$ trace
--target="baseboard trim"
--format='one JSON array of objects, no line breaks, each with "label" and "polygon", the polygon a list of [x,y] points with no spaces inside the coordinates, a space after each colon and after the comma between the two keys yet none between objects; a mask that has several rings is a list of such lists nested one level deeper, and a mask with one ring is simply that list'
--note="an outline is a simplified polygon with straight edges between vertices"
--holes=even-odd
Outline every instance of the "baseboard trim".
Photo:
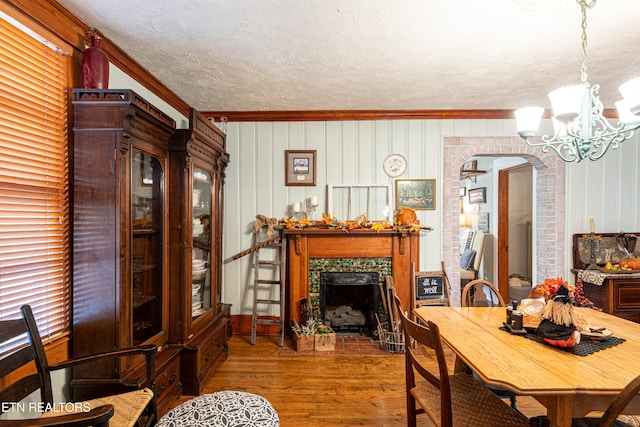
[{"label": "baseboard trim", "polygon": [[[233,334],[242,335],[250,335],[251,333],[252,315],[231,315],[231,322]],[[269,325],[259,324],[256,331],[257,335],[264,336],[278,336],[280,332],[278,325]],[[273,320],[278,320],[279,316],[271,316],[267,318]],[[288,334],[290,331],[284,331]]]}]

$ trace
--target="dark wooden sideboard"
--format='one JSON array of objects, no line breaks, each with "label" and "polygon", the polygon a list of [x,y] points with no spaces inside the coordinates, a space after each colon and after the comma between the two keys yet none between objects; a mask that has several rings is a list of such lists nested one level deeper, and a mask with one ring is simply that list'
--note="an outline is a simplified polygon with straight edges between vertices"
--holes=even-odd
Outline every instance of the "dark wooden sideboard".
[{"label": "dark wooden sideboard", "polygon": [[[635,322],[640,323],[640,273],[609,273],[601,272],[605,275],[602,284],[596,284],[583,280],[584,295],[591,300],[595,305],[606,312]],[[600,233],[601,239],[595,263],[602,268],[608,260],[614,263],[620,260],[626,254],[619,249],[615,237],[617,233]],[[586,269],[590,261],[590,251],[582,234],[573,234],[573,266],[577,281],[580,271]],[[635,257],[639,256],[640,244],[636,244],[633,253]],[[640,233],[628,233],[635,235],[640,241]]]}]

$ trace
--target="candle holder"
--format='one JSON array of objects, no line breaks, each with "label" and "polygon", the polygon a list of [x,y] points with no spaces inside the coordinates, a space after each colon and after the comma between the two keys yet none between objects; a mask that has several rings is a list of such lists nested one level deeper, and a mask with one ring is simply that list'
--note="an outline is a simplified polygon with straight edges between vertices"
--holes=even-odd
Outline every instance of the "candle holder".
[{"label": "candle holder", "polygon": [[294,221],[297,221],[306,218],[306,212],[303,211],[299,203],[294,203],[291,207],[292,214],[291,216]]},{"label": "candle holder", "polygon": [[600,248],[601,235],[596,235],[592,232],[583,236],[586,240],[590,251],[590,263],[587,267],[587,270],[598,270],[599,266],[596,263],[597,257],[597,253]]},{"label": "candle holder", "polygon": [[308,201],[306,199],[304,203],[305,205],[305,212],[307,219],[312,220],[316,219],[314,213],[318,205],[318,201],[315,197],[311,197]]}]

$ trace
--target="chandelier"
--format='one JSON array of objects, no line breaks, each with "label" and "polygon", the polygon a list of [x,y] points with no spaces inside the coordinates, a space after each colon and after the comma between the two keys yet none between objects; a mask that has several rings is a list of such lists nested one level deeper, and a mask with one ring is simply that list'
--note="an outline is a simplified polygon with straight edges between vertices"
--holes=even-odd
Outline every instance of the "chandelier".
[{"label": "chandelier", "polygon": [[518,133],[530,146],[539,147],[546,153],[551,149],[556,152],[561,159],[567,162],[579,162],[585,159],[596,160],[600,158],[610,149],[617,149],[620,143],[630,138],[640,125],[640,77],[634,78],[621,85],[619,89],[624,99],[616,103],[619,119],[617,125],[612,125],[603,116],[603,105],[598,96],[599,84],[590,85],[587,79],[587,40],[586,29],[587,23],[586,10],[594,7],[597,1],[576,0],[581,7],[582,17],[582,55],[581,84],[559,88],[549,93],[554,115],[553,120],[555,136],[543,135],[540,142],[532,141],[538,130],[544,109],[540,107],[526,107],[515,111]]}]

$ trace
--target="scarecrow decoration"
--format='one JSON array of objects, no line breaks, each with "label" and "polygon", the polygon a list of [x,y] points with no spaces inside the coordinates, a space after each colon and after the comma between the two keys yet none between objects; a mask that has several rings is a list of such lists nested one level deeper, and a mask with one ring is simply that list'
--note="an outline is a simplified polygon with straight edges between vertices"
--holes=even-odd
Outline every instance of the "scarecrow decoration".
[{"label": "scarecrow decoration", "polygon": [[536,331],[537,335],[542,337],[547,344],[558,347],[571,348],[580,343],[580,333],[577,326],[579,322],[574,309],[574,301],[570,294],[567,286],[561,285],[555,294],[549,300],[546,304],[542,313],[542,319]]}]

